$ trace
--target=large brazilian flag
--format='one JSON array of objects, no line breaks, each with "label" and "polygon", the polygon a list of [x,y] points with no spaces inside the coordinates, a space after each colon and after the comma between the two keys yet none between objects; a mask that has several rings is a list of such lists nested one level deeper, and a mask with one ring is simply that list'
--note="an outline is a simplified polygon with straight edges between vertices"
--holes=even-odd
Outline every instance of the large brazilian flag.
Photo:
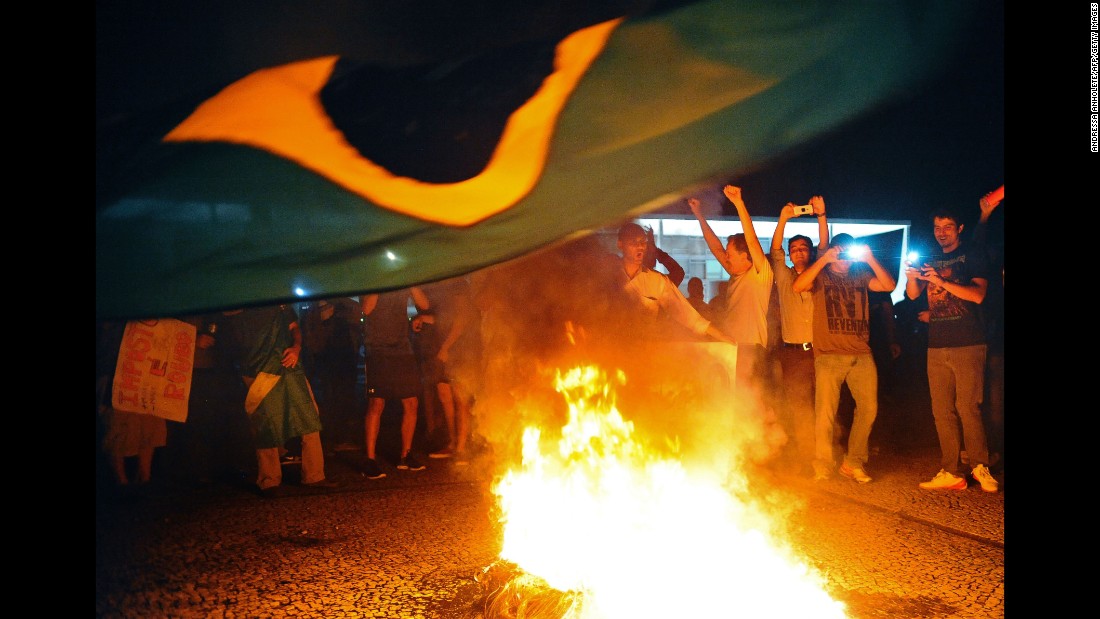
[{"label": "large brazilian flag", "polygon": [[960,0],[619,2],[418,1],[404,2],[263,0],[150,2],[111,0],[97,4],[96,318],[164,316],[298,299],[379,291],[446,278],[507,260],[643,212],[656,197],[748,170],[904,93],[939,71],[974,12],[974,3]]}]

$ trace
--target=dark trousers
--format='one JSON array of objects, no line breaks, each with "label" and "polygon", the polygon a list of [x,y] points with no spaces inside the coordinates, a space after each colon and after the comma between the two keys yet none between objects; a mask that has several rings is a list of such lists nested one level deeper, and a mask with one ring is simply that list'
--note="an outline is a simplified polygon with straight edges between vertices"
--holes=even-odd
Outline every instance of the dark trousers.
[{"label": "dark trousers", "polygon": [[814,425],[815,421],[814,398],[814,351],[780,344],[776,351],[782,370],[781,386],[783,413],[783,423],[789,438],[787,451],[800,463],[811,464],[814,458]]}]

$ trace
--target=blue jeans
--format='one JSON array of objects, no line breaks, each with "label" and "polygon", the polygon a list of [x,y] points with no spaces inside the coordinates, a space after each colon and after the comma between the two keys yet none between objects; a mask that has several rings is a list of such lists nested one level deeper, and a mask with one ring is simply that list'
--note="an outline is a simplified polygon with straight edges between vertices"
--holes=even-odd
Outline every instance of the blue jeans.
[{"label": "blue jeans", "polygon": [[816,354],[814,360],[815,382],[815,471],[831,470],[835,464],[833,450],[836,440],[834,433],[842,386],[846,381],[855,402],[854,416],[844,460],[849,467],[862,467],[868,459],[868,441],[878,409],[877,391],[878,387],[878,376],[872,353],[859,354]]},{"label": "blue jeans", "polygon": [[959,432],[960,423],[970,466],[989,465],[988,448],[980,405],[983,397],[987,346],[983,344],[963,347],[929,348],[927,366],[932,410],[941,449],[941,469],[957,475],[959,466],[960,439]]}]

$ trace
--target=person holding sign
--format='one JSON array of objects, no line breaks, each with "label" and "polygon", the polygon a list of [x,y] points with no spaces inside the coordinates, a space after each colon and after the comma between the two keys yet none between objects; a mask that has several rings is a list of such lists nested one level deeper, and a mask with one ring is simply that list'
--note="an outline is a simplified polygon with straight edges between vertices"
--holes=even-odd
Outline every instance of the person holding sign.
[{"label": "person holding sign", "polygon": [[[97,334],[97,411],[105,427],[102,448],[108,457],[116,488],[123,491],[146,486],[151,480],[155,451],[168,443],[166,417],[186,416],[186,403],[190,380],[190,357],[193,352],[194,328],[176,320],[153,320],[126,322],[100,322]],[[136,480],[130,473],[128,461],[137,457]],[[176,334],[186,341],[181,352],[173,343]],[[180,365],[186,366],[186,371],[177,371]],[[182,354],[183,359],[172,359]],[[177,402],[182,396],[182,407]]]}]

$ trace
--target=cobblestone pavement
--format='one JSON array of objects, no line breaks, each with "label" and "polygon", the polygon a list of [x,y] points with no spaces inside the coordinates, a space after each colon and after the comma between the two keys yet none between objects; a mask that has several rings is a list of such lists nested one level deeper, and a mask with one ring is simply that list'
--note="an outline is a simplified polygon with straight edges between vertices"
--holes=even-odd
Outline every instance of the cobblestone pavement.
[{"label": "cobblestone pavement", "polygon": [[[359,475],[355,452],[330,455],[329,476],[345,483],[341,489],[321,493],[293,485],[293,467],[289,467],[283,496],[263,499],[243,483],[220,483],[197,488],[156,488],[139,497],[119,497],[97,491],[96,554],[96,617],[274,617],[479,619],[486,593],[476,578],[498,559],[501,533],[493,517],[492,468],[487,455],[462,468],[433,459],[421,473],[387,469],[387,478],[371,481]],[[848,617],[987,618],[1004,617],[1004,474],[1000,493],[985,493],[974,483],[965,491],[926,492],[916,486],[939,469],[936,453],[873,457],[868,469],[875,481],[861,485],[841,477],[819,483],[786,475],[761,475],[752,481],[770,492],[790,510],[785,536],[791,547],[825,575],[830,596],[845,603]],[[732,598],[727,609],[717,609],[714,616],[739,616]]]}]

